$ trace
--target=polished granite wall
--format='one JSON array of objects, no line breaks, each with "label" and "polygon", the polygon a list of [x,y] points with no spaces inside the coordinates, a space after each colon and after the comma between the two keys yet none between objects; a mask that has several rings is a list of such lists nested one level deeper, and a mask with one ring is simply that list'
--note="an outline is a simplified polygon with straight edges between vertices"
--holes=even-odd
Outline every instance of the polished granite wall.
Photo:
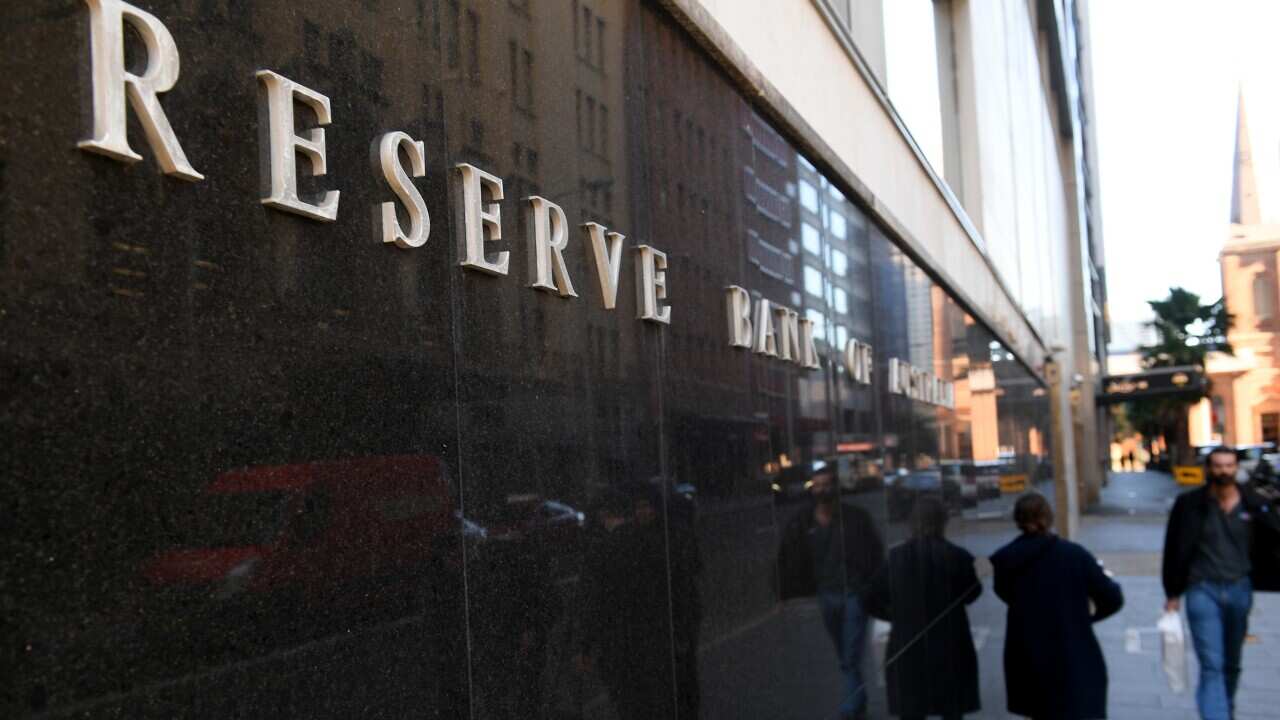
[{"label": "polished granite wall", "polygon": [[[947,505],[953,542],[982,556],[1011,531],[999,476],[1047,484],[1047,404],[1033,377],[822,173],[819,159],[801,157],[661,6],[636,0],[451,0],[259,3],[213,0],[146,3],[177,43],[182,74],[159,102],[200,181],[164,175],[132,109],[127,137],[143,159],[133,165],[76,148],[91,131],[90,4],[60,0],[0,8],[7,48],[0,61],[0,381],[2,577],[1,713],[22,717],[826,717],[841,705],[840,669],[814,600],[780,600],[779,551],[794,520],[810,512],[809,483],[820,470],[835,473],[841,521],[890,547],[909,539],[918,498],[935,494]],[[258,69],[269,69],[330,98],[325,175],[298,174],[304,197],[339,189],[337,220],[324,223],[262,205],[265,123]],[[424,143],[426,174],[413,180],[430,212],[430,239],[407,250],[379,240],[376,206],[395,197],[370,158],[374,138],[397,129]],[[724,288],[735,284],[812,322],[819,370],[728,346]],[[494,276],[459,267],[456,163],[468,163],[504,179],[500,249],[510,251],[510,274]],[[577,298],[529,289],[526,201],[536,194],[564,207],[569,233],[564,258]],[[638,321],[634,248],[644,243],[666,253],[670,324]],[[606,309],[579,223],[596,222],[625,235],[616,309]],[[889,393],[889,361],[903,361],[955,384],[954,408]],[[873,715],[916,685],[883,686],[870,649],[864,660]],[[842,352],[851,337],[874,348],[872,383],[854,380]],[[141,74],[149,59],[140,34],[125,34],[127,66]],[[298,132],[314,127],[314,113],[298,106]]]}]

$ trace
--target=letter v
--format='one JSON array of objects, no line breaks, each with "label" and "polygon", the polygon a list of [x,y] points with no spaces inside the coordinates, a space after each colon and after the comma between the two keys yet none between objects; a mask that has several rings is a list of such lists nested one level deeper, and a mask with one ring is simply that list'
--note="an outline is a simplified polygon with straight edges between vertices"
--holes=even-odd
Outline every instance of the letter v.
[{"label": "letter v", "polygon": [[592,249],[590,254],[598,277],[603,307],[607,310],[615,310],[619,281],[621,252],[624,236],[616,232],[607,232],[607,249],[606,246],[606,228],[598,223],[591,222],[580,225],[587,233],[586,240]]}]

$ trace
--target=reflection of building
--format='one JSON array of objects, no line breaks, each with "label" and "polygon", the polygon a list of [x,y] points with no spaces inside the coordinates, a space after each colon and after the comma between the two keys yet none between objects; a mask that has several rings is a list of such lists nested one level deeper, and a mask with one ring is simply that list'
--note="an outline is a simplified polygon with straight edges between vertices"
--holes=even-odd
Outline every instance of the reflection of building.
[{"label": "reflection of building", "polygon": [[1227,335],[1235,354],[1231,356],[1215,353],[1208,358],[1207,369],[1211,382],[1211,396],[1192,408],[1189,424],[1192,444],[1223,442],[1235,445],[1268,442],[1280,444],[1280,328],[1277,266],[1280,262],[1280,224],[1268,223],[1258,189],[1257,174],[1242,93],[1238,108],[1230,235],[1220,255],[1223,290],[1226,307],[1234,316],[1234,325]]},{"label": "reflection of building", "polygon": [[[1025,481],[1001,486],[1006,465],[1041,469],[1047,449],[1060,450],[1068,488],[1080,431],[1047,438],[1046,348],[1065,345],[1064,376],[1091,377],[1088,284],[1100,247],[1092,227],[1088,72],[1079,2],[923,2],[949,30],[937,55],[954,71],[938,84],[947,164],[935,173],[884,94],[880,0],[661,2],[634,0],[441,0],[437,2],[267,3],[251,14],[217,3],[137,2],[170,29],[182,55],[182,79],[160,102],[204,181],[183,184],[163,175],[131,109],[130,135],[145,160],[130,165],[71,149],[84,130],[67,108],[90,102],[87,13],[108,3],[78,3],[76,12],[34,13],[0,3],[0,20],[32,30],[6,57],[11,101],[0,106],[24,152],[4,155],[0,223],[0,376],[4,377],[5,489],[20,499],[0,553],[20,661],[0,715],[169,713],[200,707],[206,715],[399,716],[430,706],[444,716],[593,715],[602,680],[571,657],[587,629],[596,645],[651,651],[652,674],[618,666],[604,682],[612,704],[698,695],[693,669],[706,668],[703,716],[766,717],[778,706],[747,695],[767,691],[800,717],[831,715],[833,703],[809,690],[771,638],[810,638],[815,614],[774,613],[777,547],[820,461],[838,472],[843,506],[859,504],[893,543],[902,538],[915,496],[941,495],[955,512],[954,540],[991,537],[969,510],[1003,517]],[[268,634],[176,648],[193,628],[216,639],[241,626],[232,595],[256,569],[291,572],[248,545],[200,578],[212,615],[187,613],[193,596],[138,583],[138,564],[171,546],[208,482],[238,468],[295,498],[233,515],[249,536],[272,533],[281,506],[301,510],[283,524],[306,535],[358,514],[387,531],[376,539],[355,520],[331,534],[338,549],[298,542],[296,579],[333,577],[338,563],[360,573],[311,615],[296,613],[288,590]],[[257,202],[255,68],[269,67],[332,99],[325,174],[313,177],[299,159],[301,193],[341,188],[341,210],[331,224],[277,212]],[[369,211],[393,196],[369,163],[370,140],[395,128],[425,143],[427,174],[414,180],[433,219],[430,242],[408,250],[372,239]],[[466,161],[504,180],[500,249],[512,253],[507,277],[459,268],[449,167]],[[805,368],[726,344],[724,290],[731,283],[814,322],[818,367]],[[564,256],[578,299],[530,290],[524,196],[537,193],[563,206],[573,232]],[[627,236],[616,310],[604,310],[577,223],[594,219]],[[670,326],[636,321],[633,247],[644,242],[668,254]],[[360,479],[365,457],[432,457],[434,469],[383,493]],[[583,556],[597,555],[625,581],[644,580],[643,596],[602,598]],[[322,462],[340,475],[303,493],[272,470]],[[582,611],[642,598],[644,628]],[[872,347],[854,377],[841,353],[850,338]],[[399,563],[430,558],[428,582],[402,582]],[[609,543],[612,522],[650,526]],[[955,384],[954,404],[937,400],[935,377]],[[768,679],[724,694],[727,677]],[[887,377],[907,365],[909,393]]]}]

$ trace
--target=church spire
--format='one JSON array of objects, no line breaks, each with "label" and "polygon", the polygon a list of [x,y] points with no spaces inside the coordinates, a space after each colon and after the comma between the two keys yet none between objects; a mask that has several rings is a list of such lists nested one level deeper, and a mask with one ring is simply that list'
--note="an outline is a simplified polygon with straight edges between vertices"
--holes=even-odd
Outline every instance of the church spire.
[{"label": "church spire", "polygon": [[1238,109],[1233,178],[1233,188],[1230,220],[1234,224],[1257,224],[1261,221],[1254,169],[1244,107],[1243,91],[1241,88],[1238,98]]}]

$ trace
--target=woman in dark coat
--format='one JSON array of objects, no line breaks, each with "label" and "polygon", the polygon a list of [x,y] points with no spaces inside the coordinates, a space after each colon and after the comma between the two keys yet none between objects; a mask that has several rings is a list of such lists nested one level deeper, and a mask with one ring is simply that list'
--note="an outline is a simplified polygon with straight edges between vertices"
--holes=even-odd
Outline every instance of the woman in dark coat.
[{"label": "woman in dark coat", "polygon": [[995,573],[995,592],[1008,606],[1007,631],[1004,655],[1005,678],[1009,712],[1042,720],[1090,720],[1106,717],[1108,679],[1104,656],[1091,626],[1119,611],[1124,602],[1120,586],[1107,577],[1094,557],[1082,547],[1052,534],[1053,513],[1045,497],[1034,493],[1021,497],[1015,505],[1015,520],[1023,535],[996,552],[991,559]]},{"label": "woman in dark coat", "polygon": [[977,659],[965,606],[975,601],[982,591],[971,554],[943,538],[949,513],[942,502],[931,497],[918,500],[913,513],[913,538],[891,550],[884,582],[877,583],[873,609],[892,624],[885,657],[889,710],[892,715],[908,719],[939,715],[948,720],[980,710]]}]

